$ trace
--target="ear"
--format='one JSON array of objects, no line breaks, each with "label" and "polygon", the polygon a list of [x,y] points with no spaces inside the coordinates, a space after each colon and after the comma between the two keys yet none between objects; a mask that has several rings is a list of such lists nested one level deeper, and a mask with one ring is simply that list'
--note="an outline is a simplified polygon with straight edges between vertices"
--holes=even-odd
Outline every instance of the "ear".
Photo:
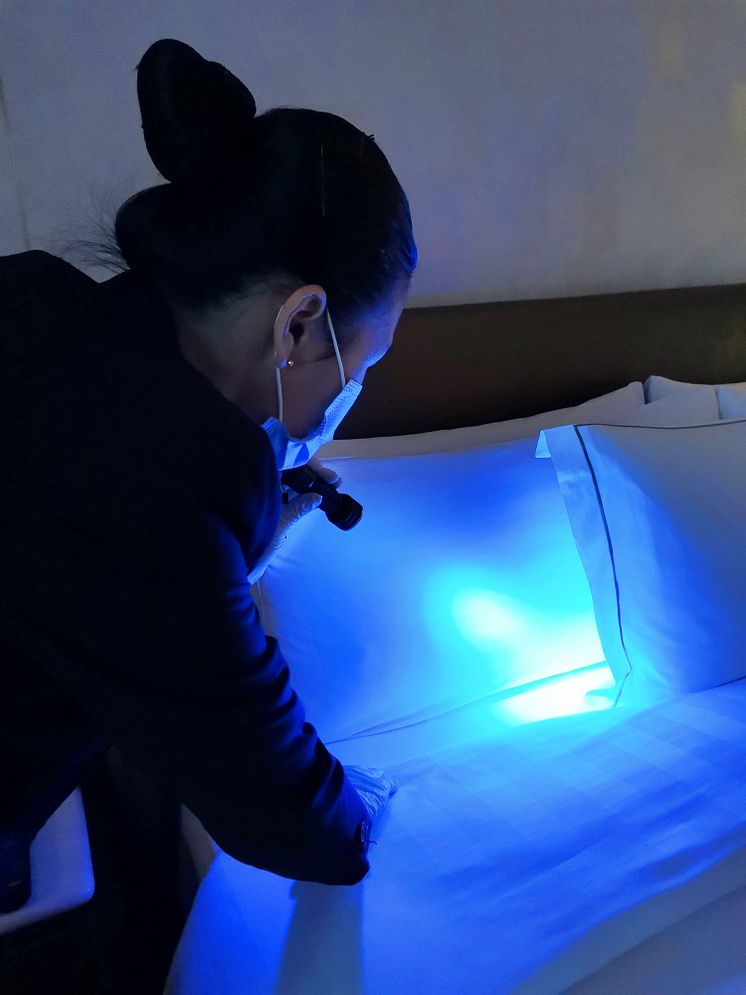
[{"label": "ear", "polygon": [[293,292],[278,310],[275,317],[273,347],[282,369],[289,358],[299,336],[294,334],[293,330],[299,331],[299,326],[305,319],[311,321],[323,315],[326,307],[326,292],[321,285],[305,285]]},{"label": "ear", "polygon": [[284,368],[295,345],[295,341],[291,331],[292,314],[286,301],[277,311],[273,328],[273,347],[275,358],[275,365]]}]

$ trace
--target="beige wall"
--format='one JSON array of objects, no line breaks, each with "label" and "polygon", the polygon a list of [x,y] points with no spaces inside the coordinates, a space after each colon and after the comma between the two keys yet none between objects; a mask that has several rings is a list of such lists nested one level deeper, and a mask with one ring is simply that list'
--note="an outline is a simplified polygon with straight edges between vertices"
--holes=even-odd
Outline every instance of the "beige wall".
[{"label": "beige wall", "polygon": [[[0,253],[24,250],[24,213],[31,246],[56,251],[69,239],[86,235],[98,203],[113,208],[140,187],[161,181],[143,146],[135,92],[135,65],[145,49],[158,37],[176,37],[225,64],[249,85],[260,111],[282,104],[330,110],[376,136],[409,196],[421,259],[408,304],[421,305],[554,296],[746,281],[746,4],[740,0],[243,0],[0,0],[0,69],[11,133],[0,132]],[[18,185],[9,166],[9,137],[18,167]]]},{"label": "beige wall", "polygon": [[20,209],[21,201],[18,189],[18,179],[14,174],[14,165],[12,157],[12,149],[7,130],[8,119],[1,77],[0,78],[0,255],[21,250],[26,247],[26,242]]}]

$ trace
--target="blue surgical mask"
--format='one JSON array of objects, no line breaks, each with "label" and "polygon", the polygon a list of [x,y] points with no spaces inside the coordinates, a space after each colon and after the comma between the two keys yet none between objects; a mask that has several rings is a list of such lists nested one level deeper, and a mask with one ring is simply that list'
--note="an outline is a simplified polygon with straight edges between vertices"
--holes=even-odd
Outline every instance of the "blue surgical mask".
[{"label": "blue surgical mask", "polygon": [[[290,436],[283,422],[283,399],[280,369],[276,365],[275,372],[279,413],[279,418],[268,418],[261,426],[269,436],[274,450],[279,471],[297,468],[306,464],[320,447],[333,439],[334,433],[350,409],[362,390],[362,385],[353,379],[345,383],[344,373],[336,337],[329,312],[327,307],[326,315],[333,342],[341,379],[341,390],[327,407],[321,424],[301,440]],[[275,321],[282,310],[283,305],[278,311]]]}]

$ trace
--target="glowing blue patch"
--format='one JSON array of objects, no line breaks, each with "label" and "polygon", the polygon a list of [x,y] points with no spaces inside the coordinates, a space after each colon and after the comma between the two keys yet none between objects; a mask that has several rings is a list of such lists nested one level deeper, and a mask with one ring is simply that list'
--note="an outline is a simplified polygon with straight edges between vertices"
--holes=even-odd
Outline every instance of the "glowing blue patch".
[{"label": "glowing blue patch", "polygon": [[520,571],[486,569],[473,563],[432,570],[422,578],[423,616],[430,632],[433,658],[440,660],[440,671],[454,675],[464,696],[480,697],[485,694],[524,685],[598,663],[604,657],[583,575],[576,591],[566,584],[558,607],[555,578],[548,578],[544,590],[521,583]]},{"label": "glowing blue patch", "polygon": [[452,616],[459,630],[467,641],[481,649],[501,643],[515,643],[521,636],[525,636],[526,622],[520,615],[518,606],[508,603],[508,599],[499,597],[496,593],[479,589],[465,589],[454,597],[452,608]]},{"label": "glowing blue patch", "polygon": [[605,663],[597,667],[585,668],[580,671],[545,680],[495,704],[492,711],[503,723],[512,725],[525,724],[562,716],[607,709],[613,705],[613,694],[603,694],[614,689],[615,683],[612,673]]}]

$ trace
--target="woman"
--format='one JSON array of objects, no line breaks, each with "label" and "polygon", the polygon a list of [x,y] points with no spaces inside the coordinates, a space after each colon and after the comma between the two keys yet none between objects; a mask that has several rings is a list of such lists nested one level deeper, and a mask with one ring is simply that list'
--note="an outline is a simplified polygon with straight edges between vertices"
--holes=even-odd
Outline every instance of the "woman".
[{"label": "woman", "polygon": [[[278,108],[256,118],[254,97],[234,75],[177,40],[161,39],[148,49],[138,67],[137,86],[146,148],[167,183],[141,191],[120,207],[115,224],[116,250],[129,268],[100,285],[60,258],[38,250],[0,259],[3,549],[1,743],[0,912],[17,908],[28,896],[28,846],[42,825],[75,787],[89,763],[111,744],[194,811],[220,846],[237,859],[290,878],[333,884],[355,884],[366,875],[370,825],[396,786],[381,770],[343,767],[324,747],[290,684],[288,668],[275,640],[262,631],[249,591],[291,523],[317,505],[314,494],[282,504],[279,471],[311,461],[358,395],[367,370],[388,351],[417,260],[407,199],[376,143],[340,117],[306,109]],[[333,484],[338,475],[311,464]]]}]

